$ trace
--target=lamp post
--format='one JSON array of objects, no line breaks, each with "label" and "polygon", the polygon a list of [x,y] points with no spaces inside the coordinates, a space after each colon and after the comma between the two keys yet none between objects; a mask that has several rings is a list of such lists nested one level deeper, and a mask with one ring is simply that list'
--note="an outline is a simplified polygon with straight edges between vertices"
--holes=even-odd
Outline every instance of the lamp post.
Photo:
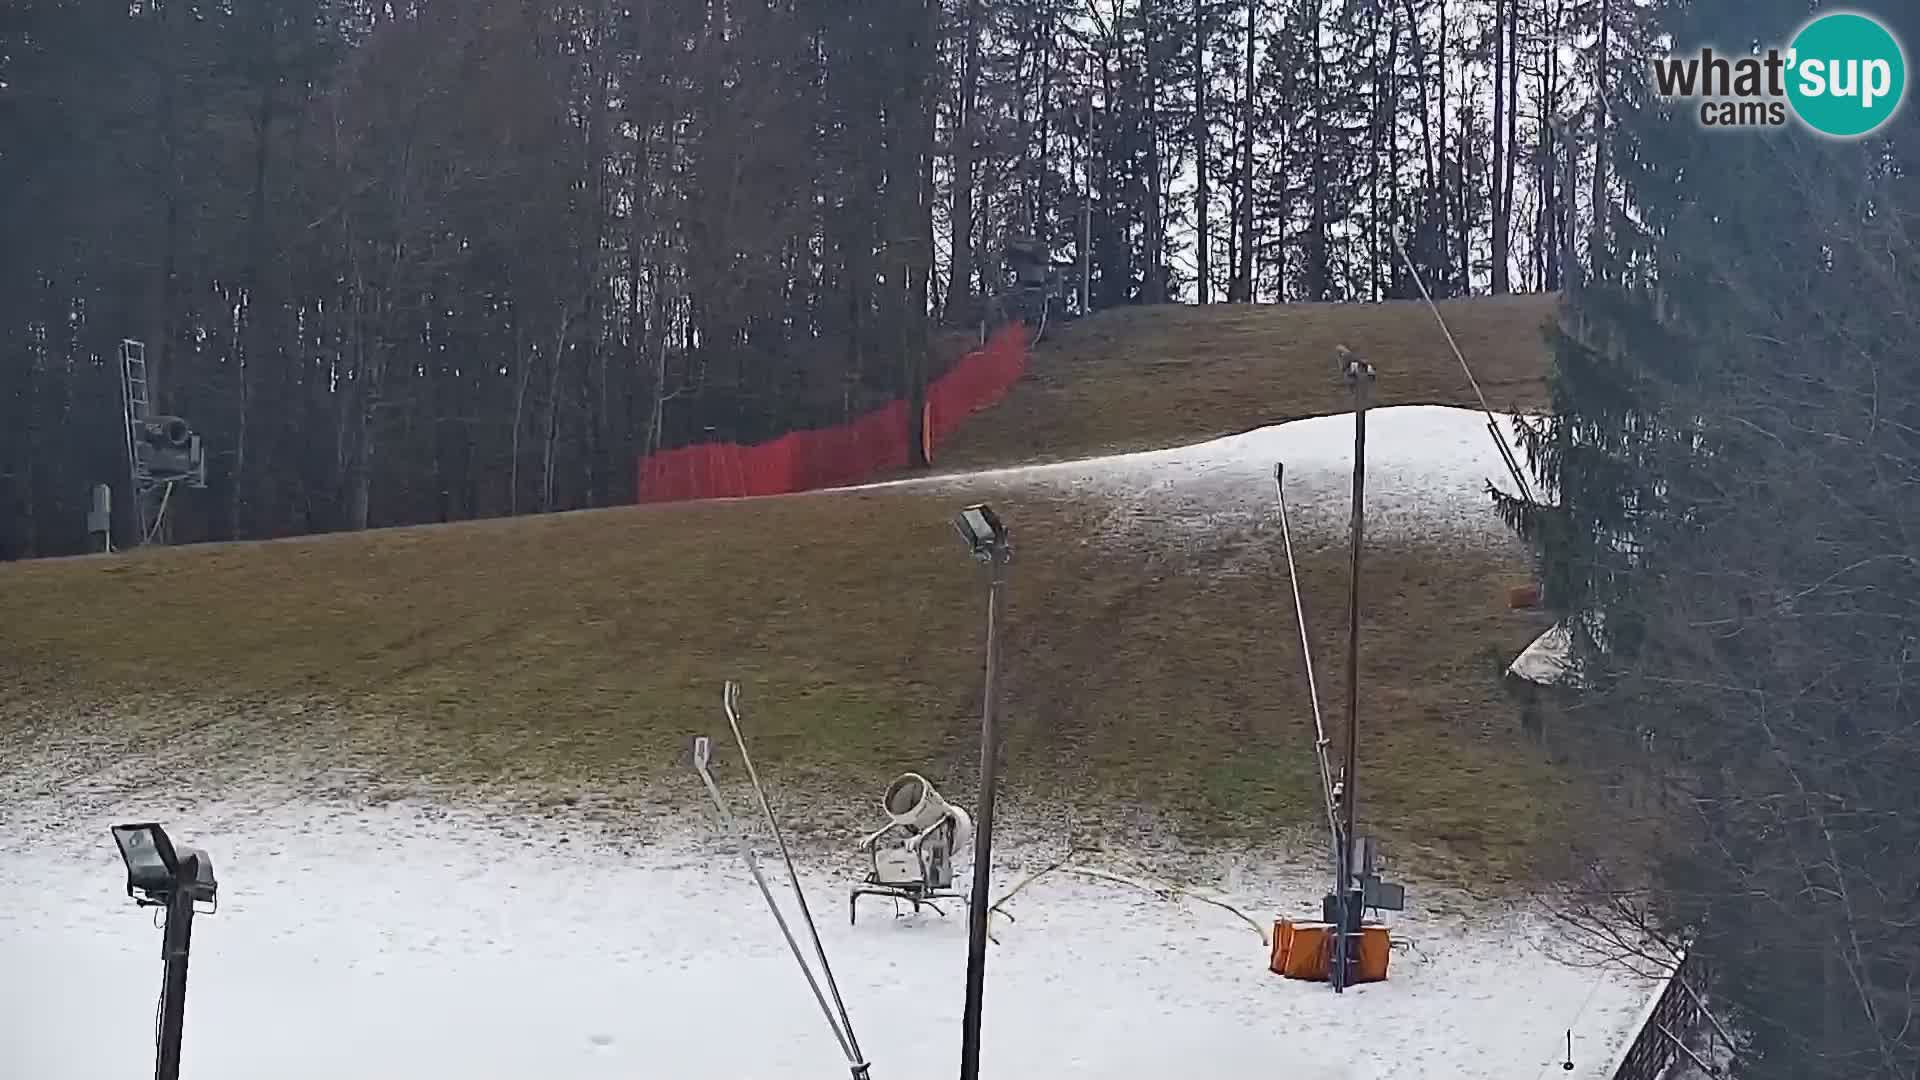
[{"label": "lamp post", "polygon": [[194,847],[175,847],[158,823],[138,823],[114,826],[111,832],[128,870],[127,893],[140,906],[155,906],[165,909],[162,953],[164,968],[160,1021],[156,1050],[155,1080],[178,1080],[192,923],[196,900],[217,903],[217,885],[210,856]]},{"label": "lamp post", "polygon": [[981,728],[981,786],[975,821],[972,886],[969,907],[969,946],[966,978],[960,1080],[978,1080],[990,882],[991,838],[997,781],[999,740],[995,722],[998,636],[1006,570],[1011,554],[1007,528],[986,504],[977,504],[963,509],[953,521],[974,558],[990,567],[984,691]]},{"label": "lamp post", "polygon": [[1344,376],[1354,395],[1355,432],[1351,506],[1347,655],[1345,659],[1346,719],[1345,764],[1341,774],[1340,801],[1342,816],[1340,832],[1339,913],[1333,986],[1338,993],[1353,981],[1364,906],[1364,872],[1357,857],[1358,841],[1356,834],[1358,735],[1358,663],[1360,604],[1360,575],[1364,536],[1364,490],[1366,419],[1376,372],[1372,364],[1341,346],[1336,349]]}]

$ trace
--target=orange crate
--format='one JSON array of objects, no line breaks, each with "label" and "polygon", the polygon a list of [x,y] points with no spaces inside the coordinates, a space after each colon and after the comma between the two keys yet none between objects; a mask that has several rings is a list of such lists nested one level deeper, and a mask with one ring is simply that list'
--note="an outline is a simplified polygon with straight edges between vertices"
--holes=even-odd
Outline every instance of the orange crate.
[{"label": "orange crate", "polygon": [[[1313,981],[1327,981],[1330,977],[1335,941],[1334,928],[1328,923],[1279,920],[1275,923],[1269,970],[1288,978]],[[1390,952],[1390,938],[1387,926],[1363,925],[1357,962],[1356,982],[1377,982],[1386,979]]]}]

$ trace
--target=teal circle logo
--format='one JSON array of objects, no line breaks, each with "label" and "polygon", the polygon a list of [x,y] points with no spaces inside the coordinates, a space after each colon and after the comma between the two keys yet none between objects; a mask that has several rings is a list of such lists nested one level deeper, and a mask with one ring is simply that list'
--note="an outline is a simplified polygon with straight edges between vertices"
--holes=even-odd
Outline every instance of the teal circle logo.
[{"label": "teal circle logo", "polygon": [[1900,43],[1887,28],[1870,16],[1840,11],[1813,19],[1791,41],[1787,93],[1795,113],[1813,130],[1839,139],[1867,135],[1885,123],[1899,108],[1906,90],[1906,60]]}]

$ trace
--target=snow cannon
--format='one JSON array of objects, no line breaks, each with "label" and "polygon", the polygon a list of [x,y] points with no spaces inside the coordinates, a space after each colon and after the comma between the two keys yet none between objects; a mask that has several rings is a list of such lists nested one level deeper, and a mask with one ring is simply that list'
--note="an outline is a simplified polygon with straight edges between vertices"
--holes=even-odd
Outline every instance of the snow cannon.
[{"label": "snow cannon", "polygon": [[857,899],[863,895],[885,896],[896,900],[896,914],[900,914],[898,903],[905,900],[916,914],[923,905],[945,914],[934,899],[960,897],[953,889],[954,874],[953,855],[971,838],[972,822],[966,812],[947,803],[930,782],[919,774],[910,772],[898,776],[884,791],[882,801],[889,823],[863,840],[860,847],[869,855],[869,869],[864,879],[853,888],[850,900],[850,923],[857,920]]},{"label": "snow cannon", "polygon": [[948,820],[954,821],[959,844],[964,842],[971,830],[971,820],[964,811],[948,804],[932,785],[919,774],[908,772],[895,779],[888,787],[883,797],[883,805],[894,824],[908,827],[918,834]]}]

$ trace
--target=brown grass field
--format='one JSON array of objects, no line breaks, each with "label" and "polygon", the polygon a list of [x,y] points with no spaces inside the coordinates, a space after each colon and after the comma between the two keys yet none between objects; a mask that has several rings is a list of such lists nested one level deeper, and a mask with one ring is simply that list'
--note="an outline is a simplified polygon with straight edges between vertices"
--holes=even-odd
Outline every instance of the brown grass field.
[{"label": "brown grass field", "polygon": [[[0,566],[0,755],[54,762],[54,783],[130,784],[189,763],[205,785],[261,783],[380,797],[430,786],[540,803],[589,803],[605,814],[665,817],[699,811],[685,756],[691,734],[726,732],[717,707],[722,679],[740,678],[758,764],[778,785],[782,808],[849,844],[892,774],[915,768],[967,799],[976,767],[983,584],[946,523],[963,500],[992,497],[1018,531],[1005,654],[1008,782],[1014,808],[1071,800],[1115,822],[1149,817],[1193,840],[1246,839],[1311,824],[1315,816],[1307,698],[1282,557],[1254,573],[1201,554],[1184,562],[1082,542],[1094,508],[1063,495],[1000,492],[979,483],[963,490],[889,489],[621,509]],[[1500,669],[1543,625],[1539,616],[1506,610],[1504,589],[1528,576],[1518,545],[1470,551],[1407,543],[1369,550],[1360,707],[1367,737],[1361,815],[1419,867],[1519,882],[1541,871],[1580,797],[1573,784],[1521,738]],[[1423,308],[1126,310],[1076,325],[1036,356],[1033,376],[964,432],[942,464],[1067,456],[1093,448],[1162,445],[1339,407],[1330,342],[1342,341],[1380,362],[1382,401],[1467,402],[1471,397]],[[1481,375],[1496,407],[1542,403],[1544,301],[1518,298],[1448,305],[1464,349],[1499,338]],[[1338,718],[1345,586],[1344,553],[1327,543],[1306,558],[1301,575],[1329,717]]]}]

